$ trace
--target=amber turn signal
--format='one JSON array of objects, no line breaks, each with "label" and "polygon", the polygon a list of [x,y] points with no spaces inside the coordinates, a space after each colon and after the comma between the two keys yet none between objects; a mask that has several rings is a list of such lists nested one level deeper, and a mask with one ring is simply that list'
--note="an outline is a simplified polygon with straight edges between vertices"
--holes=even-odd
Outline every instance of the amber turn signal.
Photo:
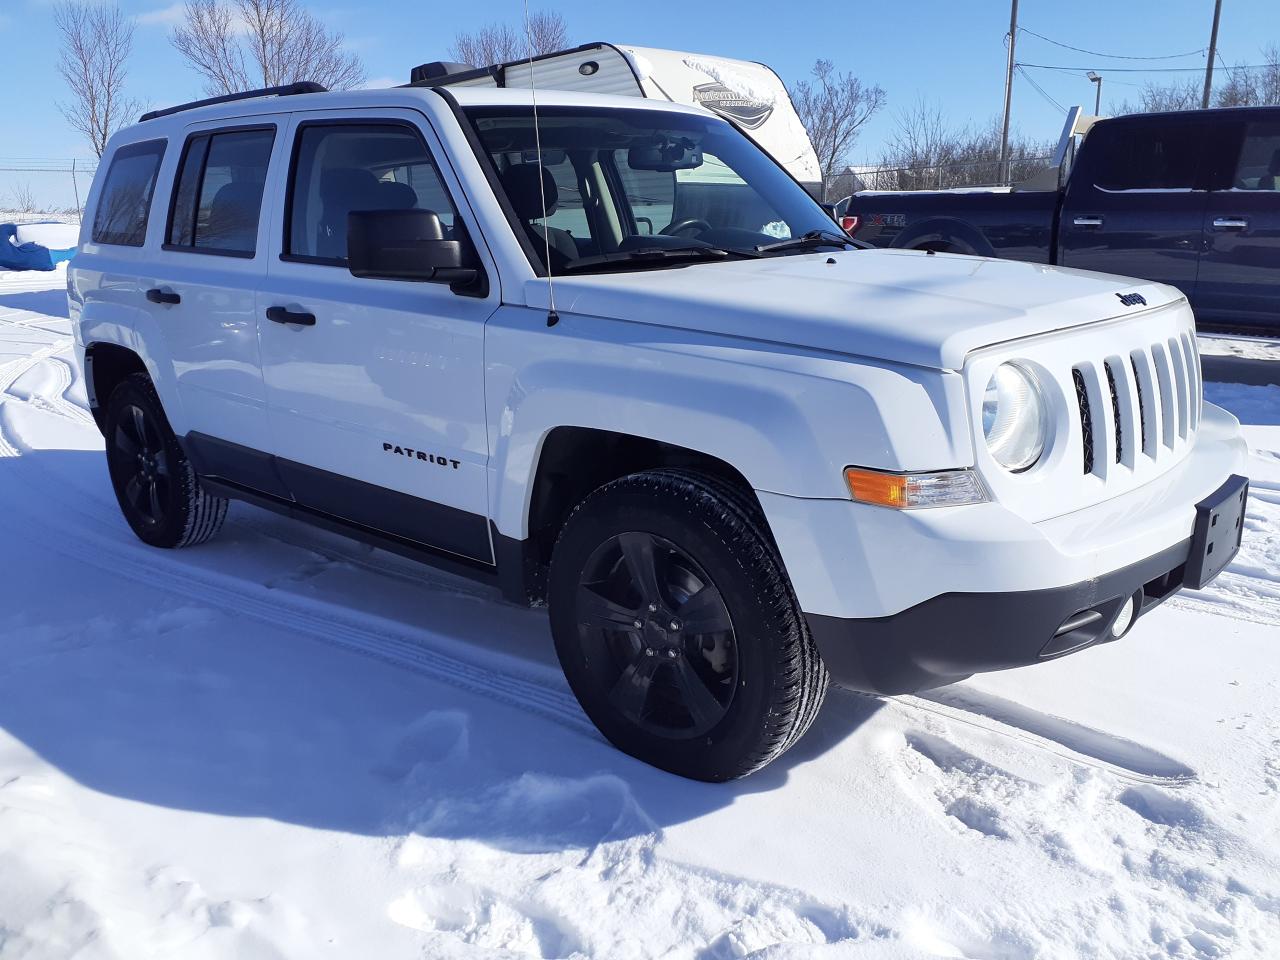
[{"label": "amber turn signal", "polygon": [[959,470],[903,474],[849,467],[845,469],[846,482],[854,499],[865,503],[899,509],[962,505],[984,502],[987,498],[984,489],[977,476],[971,470]]}]

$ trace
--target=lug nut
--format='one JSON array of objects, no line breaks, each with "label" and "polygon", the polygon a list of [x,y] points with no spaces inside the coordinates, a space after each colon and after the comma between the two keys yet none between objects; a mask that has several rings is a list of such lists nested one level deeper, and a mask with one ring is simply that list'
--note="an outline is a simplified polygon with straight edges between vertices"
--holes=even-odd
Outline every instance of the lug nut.
[{"label": "lug nut", "polygon": [[681,628],[681,623],[677,620],[671,620],[669,626],[671,631],[679,631]]},{"label": "lug nut", "polygon": [[669,648],[667,651],[668,658],[674,659],[678,657],[679,654],[677,649],[673,648]]},{"label": "lug nut", "polygon": [[656,604],[650,603],[648,606],[648,612],[652,613],[656,612],[658,608]]},{"label": "lug nut", "polygon": [[645,655],[651,657],[655,655],[655,651],[651,648],[645,648]]},{"label": "lug nut", "polygon": [[643,627],[642,621],[638,619],[633,621],[633,625],[637,630]]}]

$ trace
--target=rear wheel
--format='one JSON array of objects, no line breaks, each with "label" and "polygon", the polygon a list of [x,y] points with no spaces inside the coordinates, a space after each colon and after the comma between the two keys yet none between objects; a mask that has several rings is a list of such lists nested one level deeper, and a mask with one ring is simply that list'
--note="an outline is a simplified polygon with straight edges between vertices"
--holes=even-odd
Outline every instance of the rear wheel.
[{"label": "rear wheel", "polygon": [[569,517],[554,551],[550,583],[551,620],[558,655],[574,693],[599,730],[620,749],[658,767],[692,778],[717,782],[743,776],[769,763],[792,745],[810,726],[825,695],[827,674],[803,621],[779,558],[753,502],[729,484],[691,471],[660,470],[626,476],[595,491]]},{"label": "rear wheel", "polygon": [[190,546],[205,542],[219,530],[225,518],[228,501],[205,492],[170,427],[152,383],[145,374],[133,374],[120,383],[107,401],[105,440],[109,473],[122,513],[138,538],[153,546],[169,548]]}]

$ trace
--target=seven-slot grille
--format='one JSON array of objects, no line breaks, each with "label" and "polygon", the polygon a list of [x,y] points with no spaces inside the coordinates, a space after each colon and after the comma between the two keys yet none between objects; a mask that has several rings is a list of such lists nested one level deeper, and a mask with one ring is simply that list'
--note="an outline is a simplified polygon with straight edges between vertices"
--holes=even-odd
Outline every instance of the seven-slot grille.
[{"label": "seven-slot grille", "polygon": [[1072,370],[1082,435],[1082,473],[1106,477],[1112,464],[1134,468],[1140,454],[1157,462],[1194,436],[1201,412],[1201,374],[1194,333],[1183,333],[1122,355],[1111,356],[1102,361],[1077,364]]}]

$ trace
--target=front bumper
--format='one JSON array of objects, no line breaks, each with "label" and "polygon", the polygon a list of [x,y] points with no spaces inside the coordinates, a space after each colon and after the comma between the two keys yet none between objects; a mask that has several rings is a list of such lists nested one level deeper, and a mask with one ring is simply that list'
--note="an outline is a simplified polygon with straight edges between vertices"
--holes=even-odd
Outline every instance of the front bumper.
[{"label": "front bumper", "polygon": [[1006,669],[1049,660],[1124,636],[1141,616],[1182,588],[1202,589],[1231,561],[1240,547],[1248,487],[1247,478],[1235,474],[1196,506],[1196,520],[1189,539],[1106,575],[1061,587],[1000,593],[951,593],[934,597],[893,616],[855,620],[806,613],[807,624],[835,681],[853,689],[883,694],[906,693],[954,682],[975,673]]},{"label": "front bumper", "polygon": [[973,674],[1022,666],[1055,658],[1115,639],[1111,629],[1128,598],[1141,595],[1138,617],[1183,588],[1190,546],[1190,540],[1106,576],[1060,587],[1005,593],[954,593],[935,597],[893,616],[870,619],[852,619],[806,614],[807,623],[834,681],[851,689],[881,694],[907,693],[955,682]]}]

